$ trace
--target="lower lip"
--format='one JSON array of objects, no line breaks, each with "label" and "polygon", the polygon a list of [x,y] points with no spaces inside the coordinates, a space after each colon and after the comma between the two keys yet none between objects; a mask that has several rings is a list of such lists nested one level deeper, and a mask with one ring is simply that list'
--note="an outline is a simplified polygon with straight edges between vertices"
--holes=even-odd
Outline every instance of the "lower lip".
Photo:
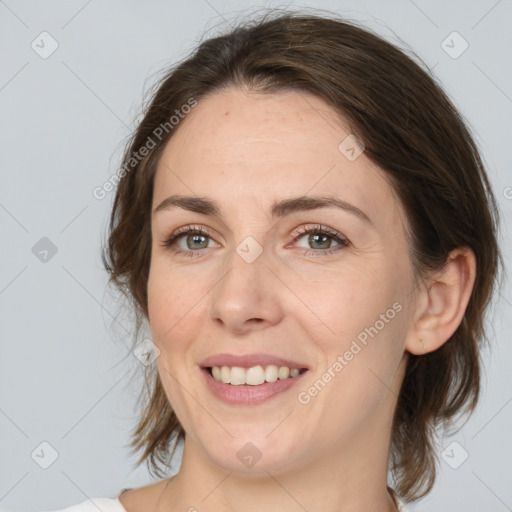
[{"label": "lower lip", "polygon": [[289,389],[299,382],[308,371],[304,372],[295,377],[271,382],[266,382],[260,385],[232,385],[217,381],[206,368],[201,368],[201,371],[205,377],[206,382],[209,388],[216,397],[230,404],[241,405],[253,405],[262,403]]}]

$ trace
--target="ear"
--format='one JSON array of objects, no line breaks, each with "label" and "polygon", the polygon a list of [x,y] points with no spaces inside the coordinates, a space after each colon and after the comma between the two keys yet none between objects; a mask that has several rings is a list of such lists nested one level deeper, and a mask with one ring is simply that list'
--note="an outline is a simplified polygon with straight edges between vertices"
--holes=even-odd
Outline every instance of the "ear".
[{"label": "ear", "polygon": [[406,348],[411,354],[419,355],[434,351],[444,344],[453,334],[460,325],[473,290],[476,274],[476,259],[472,250],[467,247],[461,247],[450,252],[445,267],[426,281],[421,289],[417,303],[416,321],[408,336],[406,343]]}]

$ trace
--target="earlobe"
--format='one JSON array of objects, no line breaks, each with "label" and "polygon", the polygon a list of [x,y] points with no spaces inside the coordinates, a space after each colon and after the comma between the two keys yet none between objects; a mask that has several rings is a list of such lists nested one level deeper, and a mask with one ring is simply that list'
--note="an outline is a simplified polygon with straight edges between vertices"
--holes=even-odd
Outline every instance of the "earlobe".
[{"label": "earlobe", "polygon": [[443,269],[428,279],[421,293],[426,294],[426,305],[412,329],[406,343],[406,348],[411,354],[420,355],[436,350],[449,340],[461,323],[472,293],[476,275],[476,259],[472,249],[465,247],[454,249],[449,255],[446,264]]}]

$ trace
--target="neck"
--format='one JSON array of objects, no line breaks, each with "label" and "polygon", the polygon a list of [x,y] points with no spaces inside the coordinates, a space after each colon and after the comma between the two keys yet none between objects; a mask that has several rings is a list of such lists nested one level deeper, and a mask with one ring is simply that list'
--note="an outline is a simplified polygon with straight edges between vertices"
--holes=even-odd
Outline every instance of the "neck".
[{"label": "neck", "polygon": [[[278,472],[264,467],[258,472],[244,474],[223,469],[213,462],[188,435],[185,441],[182,462],[179,473],[172,479],[165,493],[162,510],[186,510],[190,512],[235,512],[241,510],[245,512],[280,512],[284,509],[290,512],[318,511],[355,512],[395,512],[397,508],[387,488],[389,446],[382,442],[382,433],[365,430],[344,446],[329,446],[328,453],[316,453],[314,457],[291,469]],[[386,425],[390,428],[391,422],[389,417]]]}]

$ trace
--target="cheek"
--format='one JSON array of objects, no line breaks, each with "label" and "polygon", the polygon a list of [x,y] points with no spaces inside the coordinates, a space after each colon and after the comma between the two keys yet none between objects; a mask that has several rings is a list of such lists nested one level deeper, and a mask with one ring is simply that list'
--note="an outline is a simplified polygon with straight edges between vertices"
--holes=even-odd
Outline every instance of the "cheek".
[{"label": "cheek", "polygon": [[[400,391],[396,388],[399,366],[403,355],[402,340],[404,332],[405,309],[396,301],[388,306],[387,301],[373,302],[370,306],[365,298],[355,296],[352,303],[347,305],[348,310],[340,313],[337,324],[339,335],[336,341],[332,342],[321,341],[326,363],[319,368],[314,379],[304,391],[306,395],[301,396],[302,400],[310,399],[310,417],[329,418],[328,424],[323,426],[326,439],[334,443],[338,440],[351,438],[355,432],[364,431],[365,427],[375,424],[372,418],[388,408],[382,405],[392,402]],[[386,320],[380,318],[381,312]]]},{"label": "cheek", "polygon": [[[377,265],[351,266],[347,265],[344,271],[326,271],[312,279],[296,280],[294,284],[294,292],[300,301],[297,307],[304,311],[303,324],[318,325],[312,338],[320,340],[323,347],[339,350],[343,349],[346,342],[355,337],[366,328],[374,325],[377,320],[381,328],[380,315],[386,313],[399,298],[398,289],[395,281],[391,274],[385,272],[381,262]],[[391,310],[389,314],[394,316],[395,311]]]},{"label": "cheek", "polygon": [[352,266],[350,273],[339,274],[336,278],[325,282],[316,281],[314,286],[309,285],[301,290],[306,304],[315,304],[309,325],[320,325],[314,331],[310,330],[309,334],[323,355],[317,371],[320,375],[328,370],[337,377],[326,375],[326,380],[333,381],[332,392],[328,400],[334,402],[345,395],[349,403],[355,392],[365,403],[381,399],[387,388],[379,379],[385,382],[392,381],[394,372],[403,354],[403,341],[407,316],[403,291],[406,287],[407,283],[383,264],[358,269]]},{"label": "cheek", "polygon": [[149,276],[147,289],[148,297],[148,308],[149,322],[154,342],[163,349],[165,348],[188,323],[183,321],[193,313],[193,304],[197,302],[196,295],[197,291],[196,287],[187,286],[187,282],[177,273],[164,268],[157,261],[152,264]]},{"label": "cheek", "polygon": [[198,301],[196,294],[201,292],[185,285],[188,280],[181,277],[176,273],[162,268],[156,263],[151,268],[148,283],[148,304],[149,324],[153,342],[158,348],[160,352],[156,362],[166,396],[173,410],[183,427],[189,432],[192,427],[189,412],[190,411],[189,396],[184,390],[181,383],[186,383],[186,389],[194,395],[198,394],[194,390],[189,369],[190,365],[188,350],[191,341],[198,337],[196,330],[199,324],[194,306]]}]

